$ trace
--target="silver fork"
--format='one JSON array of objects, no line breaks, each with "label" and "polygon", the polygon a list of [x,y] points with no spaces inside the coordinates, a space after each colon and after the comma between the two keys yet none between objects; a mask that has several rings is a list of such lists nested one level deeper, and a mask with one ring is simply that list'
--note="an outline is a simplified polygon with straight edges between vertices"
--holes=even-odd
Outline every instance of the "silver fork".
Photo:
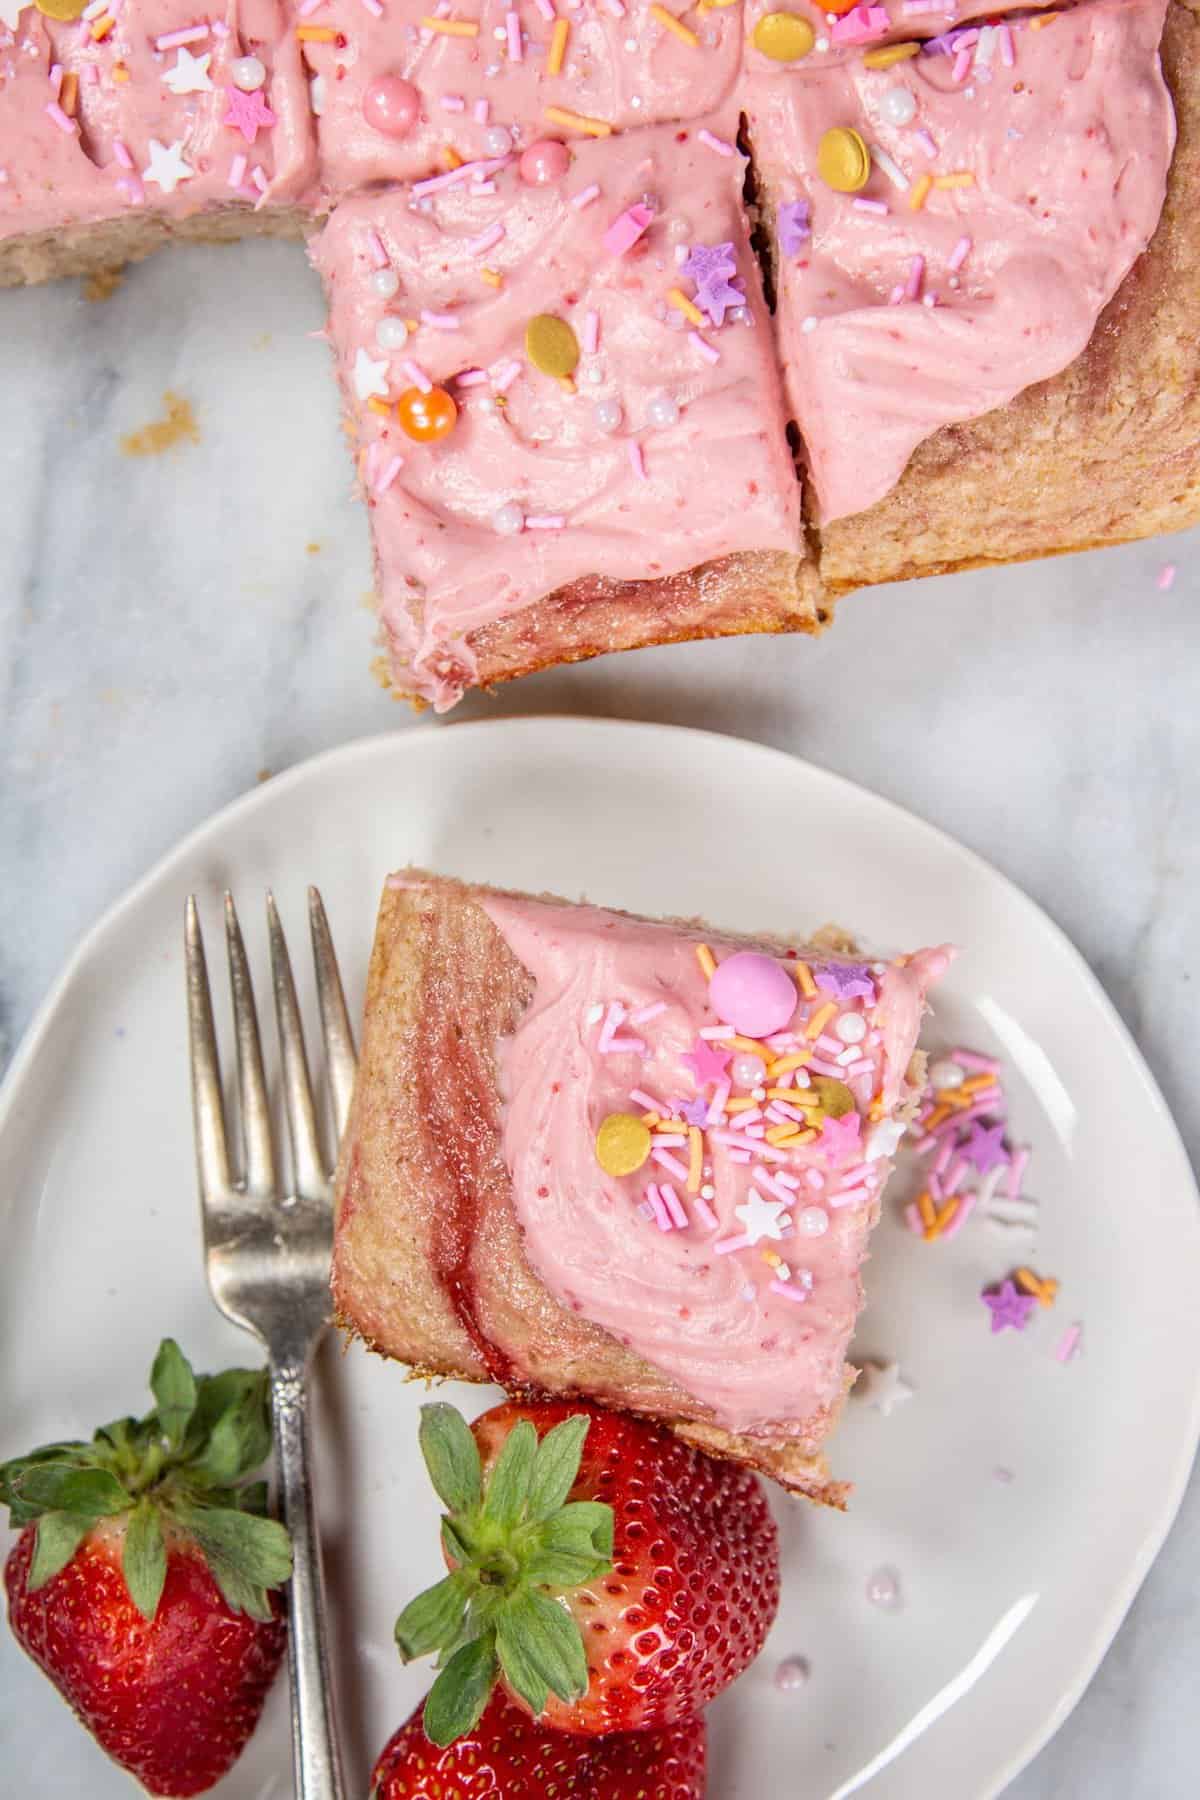
[{"label": "silver fork", "polygon": [[[295,1192],[280,1193],[252,981],[233,899],[225,894],[226,938],[235,1023],[243,1166],[240,1180],[233,1174],[204,948],[194,896],[187,901],[185,937],[193,1109],[208,1281],[215,1304],[230,1320],[257,1336],[267,1351],[281,1510],[293,1543],[294,1568],[288,1595],[293,1764],[297,1800],[343,1800],[344,1790],[327,1656],[324,1588],[311,1477],[307,1377],[313,1354],[328,1321],[333,1219],[331,1179],[322,1155],[298,1003],[287,946],[272,894],[267,897],[271,966]],[[318,890],[309,888],[309,912],[327,1070],[338,1138],[344,1129],[355,1072],[355,1049],[328,924]]]}]

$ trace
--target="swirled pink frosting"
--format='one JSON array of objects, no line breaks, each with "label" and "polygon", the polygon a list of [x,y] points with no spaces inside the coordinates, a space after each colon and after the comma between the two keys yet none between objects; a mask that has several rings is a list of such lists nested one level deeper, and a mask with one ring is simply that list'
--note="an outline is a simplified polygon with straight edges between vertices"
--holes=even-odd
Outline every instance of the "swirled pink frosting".
[{"label": "swirled pink frosting", "polygon": [[[642,1113],[649,1098],[665,1120],[674,1108],[721,1099],[718,1087],[700,1081],[684,1058],[695,1051],[701,1028],[719,1026],[696,950],[700,932],[636,921],[591,907],[570,908],[489,896],[479,902],[536,982],[535,997],[513,1036],[499,1046],[505,1154],[530,1263],[556,1299],[598,1324],[685,1388],[727,1429],[817,1436],[845,1390],[845,1353],[862,1298],[859,1273],[897,1136],[896,1113],[912,1095],[906,1076],[929,984],[948,966],[947,948],[865,966],[809,952],[817,993],[806,999],[797,985],[795,1018],[772,1044],[785,1059],[794,1041],[813,1059],[797,1079],[809,1082],[831,1067],[854,1096],[854,1111],[799,1147],[779,1148],[752,1136],[756,1122],[739,1131],[740,1112],[725,1112],[703,1128],[706,1206],[675,1169],[654,1159],[632,1177],[607,1176],[597,1161],[594,1138],[602,1119],[614,1112]],[[753,1189],[773,1212],[784,1235],[720,1252],[717,1246],[749,1235],[737,1209],[750,1204]],[[664,1230],[645,1211],[650,1183],[668,1183],[687,1216],[685,1227]],[[753,1099],[731,1060],[729,1100]],[[718,963],[745,943],[709,938]],[[805,1036],[806,1024],[821,1009],[824,1022],[814,1046]],[[663,1151],[677,1163],[688,1160],[691,1143]],[[841,999],[823,989],[848,985],[858,991]],[[805,1234],[817,1214],[826,1225],[821,1235]],[[785,969],[796,962],[772,950]],[[783,1259],[781,1272],[763,1253]]]},{"label": "swirled pink frosting", "polygon": [[[1151,238],[1162,208],[1174,140],[1174,115],[1157,56],[1168,0],[1091,0],[1048,21],[1018,20],[946,54],[922,55],[887,69],[870,69],[857,52],[764,71],[759,57],[746,89],[755,153],[776,207],[800,200],[811,208],[812,237],[780,258],[778,323],[789,403],[801,428],[823,520],[863,510],[893,488],[916,444],[940,427],[985,413],[1067,366],[1084,350],[1101,312]],[[835,192],[817,174],[817,146],[832,127],[852,127],[878,151],[869,181],[859,194]],[[915,101],[911,122],[892,122],[897,92]],[[934,182],[917,211],[913,194],[925,175]],[[936,186],[945,177],[968,178],[964,185]]]}]

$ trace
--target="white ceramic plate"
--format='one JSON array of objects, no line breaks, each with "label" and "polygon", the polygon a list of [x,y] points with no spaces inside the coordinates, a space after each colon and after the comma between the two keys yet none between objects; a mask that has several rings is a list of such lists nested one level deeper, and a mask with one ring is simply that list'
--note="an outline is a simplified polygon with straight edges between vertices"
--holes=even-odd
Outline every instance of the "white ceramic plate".
[{"label": "white ceramic plate", "polygon": [[[1079,955],[1034,904],[975,856],[888,803],[779,753],[721,737],[654,726],[548,719],[456,726],[364,741],[307,763],[246,796],[183,843],[89,935],[18,1054],[0,1103],[4,1253],[0,1271],[0,1455],[141,1407],[146,1370],[160,1335],[174,1333],[202,1367],[253,1354],[211,1308],[203,1281],[191,1148],[181,954],[184,896],[201,895],[213,964],[220,966],[219,892],[235,889],[255,966],[266,967],[259,896],[273,886],[297,951],[304,952],[304,886],[321,885],[354,1000],[361,992],[377,894],[386,871],[408,859],[462,875],[661,913],[700,913],[728,926],[793,931],[837,919],[879,950],[953,939],[965,949],[940,995],[926,1041],[991,1049],[1007,1058],[1015,1135],[1034,1144],[1027,1187],[1043,1208],[1036,1249],[973,1220],[951,1245],[927,1246],[901,1228],[891,1201],[876,1237],[859,1351],[898,1357],[917,1395],[889,1417],[852,1402],[832,1460],[859,1488],[847,1518],[781,1500],[786,1582],[782,1612],[761,1662],[714,1708],[711,1794],[717,1800],[834,1800],[864,1790],[879,1800],[974,1800],[998,1793],[1068,1712],[1100,1658],[1169,1527],[1198,1434],[1200,1218],[1195,1187],[1171,1118],[1128,1036]],[[419,1386],[357,1350],[324,1359],[319,1392],[319,1466],[350,1792],[363,1793],[371,1757],[424,1691],[427,1674],[400,1668],[390,1641],[395,1612],[435,1564],[434,1510],[414,1449]],[[26,1795],[114,1800],[129,1793],[5,1634],[0,1634],[0,1741]],[[1024,1335],[990,1336],[977,1290],[1028,1255],[1063,1281],[1060,1304]],[[248,1753],[219,1792],[256,1800],[291,1792],[282,1684]],[[883,1564],[898,1571],[904,1605],[886,1613],[866,1600],[867,1577]],[[1085,1353],[1065,1367],[1052,1354],[1064,1324],[1083,1320]],[[808,1686],[784,1693],[772,1679],[781,1657],[809,1659]],[[480,1390],[451,1395],[478,1410]]]}]

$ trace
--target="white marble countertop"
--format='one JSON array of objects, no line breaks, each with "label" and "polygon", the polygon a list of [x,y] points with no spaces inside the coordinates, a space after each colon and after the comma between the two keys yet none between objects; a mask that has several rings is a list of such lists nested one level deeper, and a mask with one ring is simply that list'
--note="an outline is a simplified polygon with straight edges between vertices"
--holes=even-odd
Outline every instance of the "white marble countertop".
[{"label": "white marble countertop", "polygon": [[[353,499],[326,347],[309,336],[322,322],[320,289],[296,246],[263,244],[172,252],[135,269],[106,304],[85,304],[75,283],[0,295],[0,670],[4,688],[0,793],[0,1062],[7,1056],[80,933],[175,839],[259,778],[351,737],[385,729],[446,729],[401,710],[373,683],[366,521]],[[1200,532],[1178,539],[851,597],[825,639],[729,642],[650,651],[546,674],[463,706],[455,717],[562,711],[673,721],[747,736],[800,754],[892,797],[977,849],[1028,890],[1080,945],[1140,1043],[1196,1156],[1200,1151],[1196,938],[1200,877]],[[1177,1800],[1192,1789],[1200,1755],[1200,1487],[1195,1481],[1174,1533],[1083,1702],[1011,1791],[1014,1800]],[[192,401],[201,441],[140,461],[121,455],[117,440],[159,415],[168,388]],[[1169,593],[1155,579],[1168,560],[1180,571]]]}]

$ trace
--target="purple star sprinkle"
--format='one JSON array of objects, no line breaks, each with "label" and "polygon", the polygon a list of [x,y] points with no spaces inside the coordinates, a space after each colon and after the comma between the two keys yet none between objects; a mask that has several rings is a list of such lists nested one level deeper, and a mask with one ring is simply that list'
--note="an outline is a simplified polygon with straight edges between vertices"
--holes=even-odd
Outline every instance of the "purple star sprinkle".
[{"label": "purple star sprinkle", "polygon": [[732,282],[736,275],[736,261],[733,243],[724,243],[712,246],[693,245],[680,272],[695,283],[695,304],[704,311],[713,325],[719,327],[723,325],[726,309],[745,304],[745,294]]},{"label": "purple star sprinkle", "polygon": [[708,1102],[702,1097],[688,1100],[677,1100],[672,1102],[673,1114],[691,1126],[702,1127],[705,1123],[708,1110]]},{"label": "purple star sprinkle", "polygon": [[874,1000],[876,992],[875,983],[866,964],[832,963],[813,968],[813,975],[819,990],[843,1000],[858,997]]},{"label": "purple star sprinkle", "polygon": [[811,236],[811,216],[809,203],[803,199],[783,203],[777,210],[777,232],[780,248],[785,257],[797,256]]},{"label": "purple star sprinkle", "polygon": [[1006,1328],[1024,1330],[1037,1304],[1036,1296],[1020,1293],[1012,1279],[1008,1278],[997,1289],[981,1291],[981,1298],[991,1314],[991,1332],[995,1334]]},{"label": "purple star sprinkle", "polygon": [[1003,1124],[987,1128],[977,1123],[972,1125],[968,1135],[960,1147],[962,1153],[973,1165],[980,1175],[985,1175],[993,1169],[1008,1164],[1012,1159],[1003,1142],[1004,1130]]}]

